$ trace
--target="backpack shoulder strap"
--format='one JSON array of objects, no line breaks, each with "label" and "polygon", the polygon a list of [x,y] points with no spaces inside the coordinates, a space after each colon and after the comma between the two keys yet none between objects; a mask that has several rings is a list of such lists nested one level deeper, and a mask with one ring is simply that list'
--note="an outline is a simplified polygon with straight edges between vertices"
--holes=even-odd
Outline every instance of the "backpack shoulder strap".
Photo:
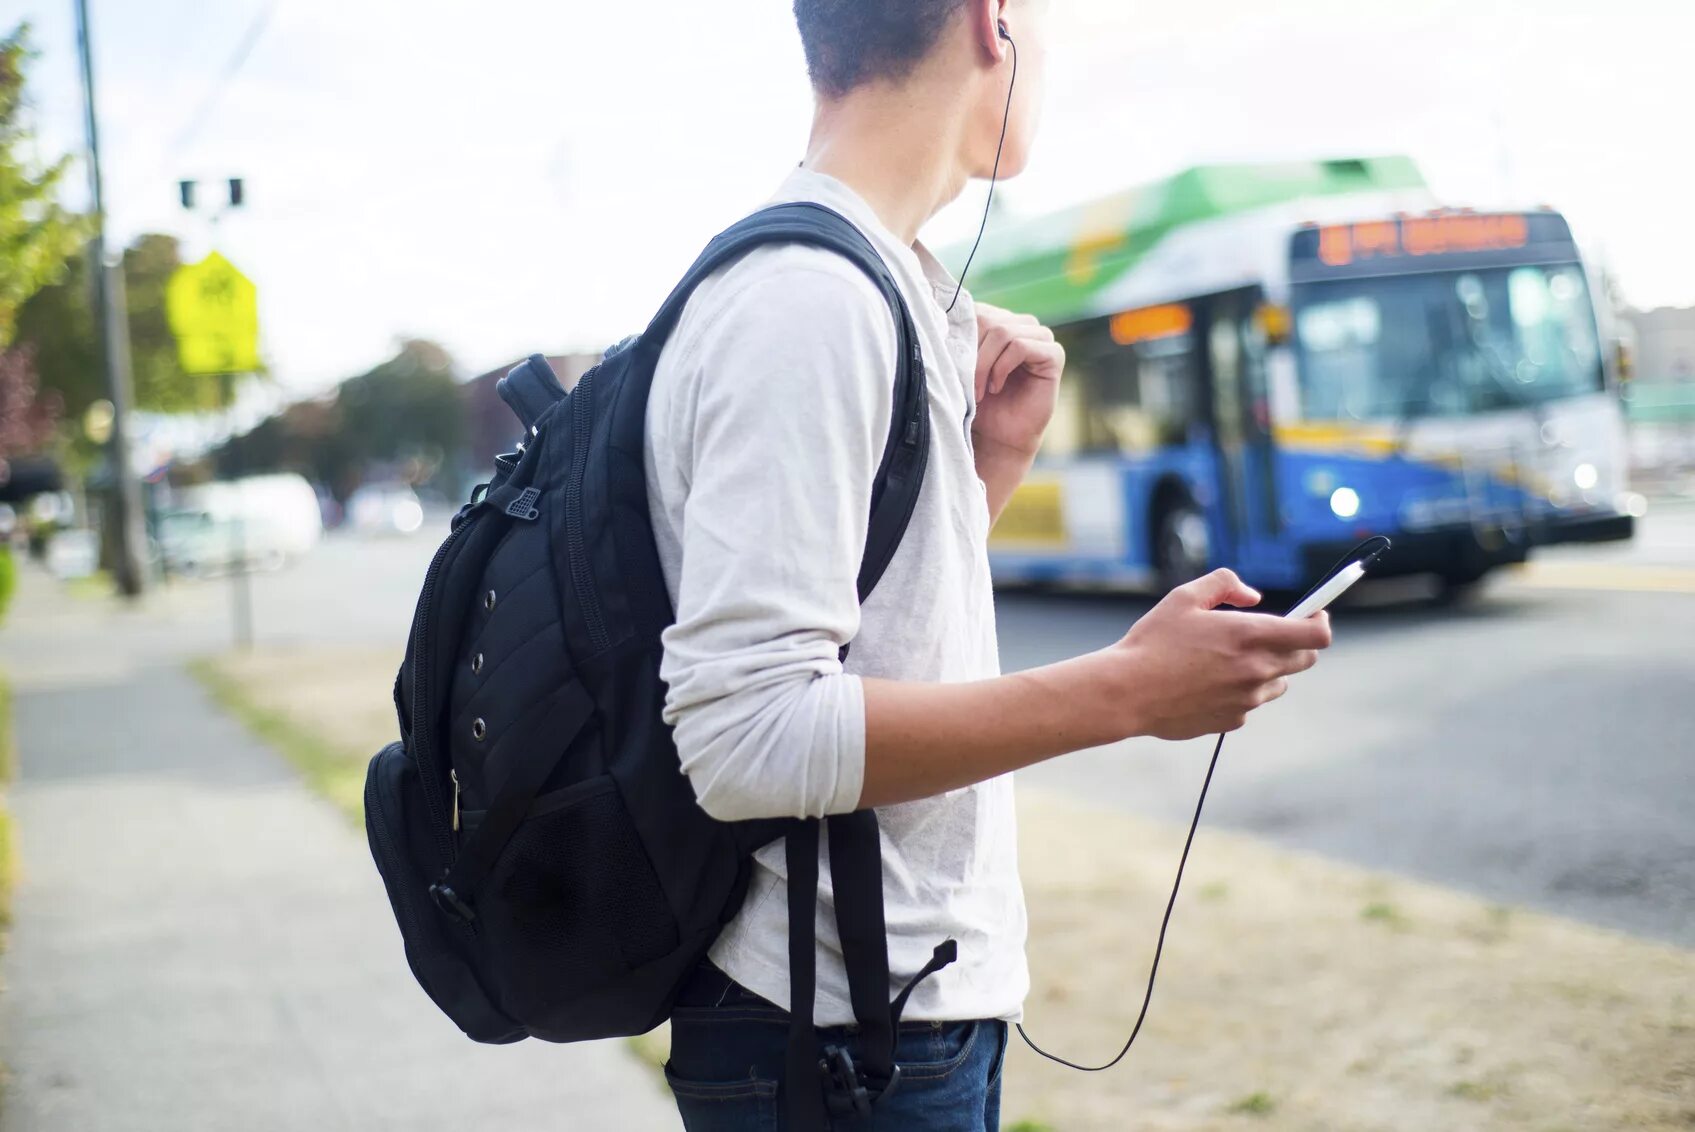
[{"label": "backpack shoulder strap", "polygon": [[[860,1114],[899,1081],[892,1054],[905,993],[891,1005],[879,832],[875,813],[864,811],[829,818],[832,883],[852,1007],[862,1035],[862,1061],[857,1065],[838,1047],[820,1052],[813,1023],[816,985],[815,928],[821,821],[797,822],[787,830],[791,1020],[786,1065],[787,1119],[795,1132],[822,1132],[831,1117]],[[889,268],[863,234],[843,216],[817,203],[775,205],[749,216],[717,237],[675,288],[641,338],[648,374],[694,291],[709,275],[762,245],[801,243],[831,251],[849,260],[869,277],[890,307],[897,330],[897,362],[889,434],[873,482],[868,533],[856,585],[861,603],[871,594],[892,559],[910,521],[926,470],[930,441],[926,380],[920,341],[910,311]],[[950,940],[913,984],[953,959]]]},{"label": "backpack shoulder strap", "polygon": [[911,518],[927,463],[930,436],[922,352],[912,315],[890,270],[864,235],[850,221],[823,205],[801,202],[771,206],[748,216],[715,238],[671,293],[641,337],[641,346],[654,362],[695,290],[710,275],[759,247],[778,244],[803,244],[838,253],[864,272],[883,295],[894,316],[897,334],[897,365],[889,435],[873,483],[870,524],[856,587],[861,603],[870,595],[888,566]]}]

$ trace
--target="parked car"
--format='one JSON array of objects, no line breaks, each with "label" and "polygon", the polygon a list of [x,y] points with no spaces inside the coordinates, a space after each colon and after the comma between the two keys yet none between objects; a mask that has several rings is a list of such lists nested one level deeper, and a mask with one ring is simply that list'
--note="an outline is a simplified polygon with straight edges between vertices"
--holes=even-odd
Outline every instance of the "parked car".
[{"label": "parked car", "polygon": [[357,489],[349,499],[346,510],[347,521],[353,530],[368,534],[411,534],[423,526],[424,508],[416,492],[406,484],[370,484]]},{"label": "parked car", "polygon": [[277,474],[202,485],[184,490],[175,506],[161,513],[158,531],[159,554],[167,570],[179,573],[219,573],[241,560],[254,567],[273,570],[309,552],[322,537],[323,525],[317,496],[305,479],[297,475]]}]

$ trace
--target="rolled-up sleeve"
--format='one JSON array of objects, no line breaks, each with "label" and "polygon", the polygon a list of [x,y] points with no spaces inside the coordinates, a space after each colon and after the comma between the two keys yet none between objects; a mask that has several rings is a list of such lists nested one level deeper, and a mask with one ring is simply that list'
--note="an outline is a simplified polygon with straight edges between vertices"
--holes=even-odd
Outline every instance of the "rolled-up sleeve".
[{"label": "rolled-up sleeve", "polygon": [[740,286],[721,288],[698,310],[692,305],[675,346],[681,352],[660,368],[690,387],[690,448],[674,623],[663,635],[667,722],[673,725],[682,766],[706,812],[721,820],[817,816],[856,809],[864,781],[865,721],[862,682],[844,671],[837,654],[859,629],[856,574],[866,538],[871,487],[890,421],[896,344],[893,318],[877,290],[849,264],[807,262],[757,274]]}]

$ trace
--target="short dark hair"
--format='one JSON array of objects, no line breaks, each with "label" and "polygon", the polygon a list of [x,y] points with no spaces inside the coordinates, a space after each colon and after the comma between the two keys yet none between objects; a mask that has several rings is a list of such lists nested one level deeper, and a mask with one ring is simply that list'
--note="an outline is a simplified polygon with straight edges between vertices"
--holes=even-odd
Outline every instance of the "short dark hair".
[{"label": "short dark hair", "polygon": [[837,98],[866,83],[882,79],[902,79],[934,47],[944,27],[965,0],[794,0],[794,10],[813,87],[822,94]]}]

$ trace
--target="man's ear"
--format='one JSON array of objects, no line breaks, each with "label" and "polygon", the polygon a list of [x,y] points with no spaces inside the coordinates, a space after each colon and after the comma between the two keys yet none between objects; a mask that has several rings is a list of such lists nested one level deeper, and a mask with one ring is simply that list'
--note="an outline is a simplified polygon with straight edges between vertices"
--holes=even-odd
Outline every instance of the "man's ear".
[{"label": "man's ear", "polygon": [[974,40],[986,59],[992,63],[999,63],[1010,49],[1009,38],[1003,34],[1009,0],[967,0],[967,19]]}]

